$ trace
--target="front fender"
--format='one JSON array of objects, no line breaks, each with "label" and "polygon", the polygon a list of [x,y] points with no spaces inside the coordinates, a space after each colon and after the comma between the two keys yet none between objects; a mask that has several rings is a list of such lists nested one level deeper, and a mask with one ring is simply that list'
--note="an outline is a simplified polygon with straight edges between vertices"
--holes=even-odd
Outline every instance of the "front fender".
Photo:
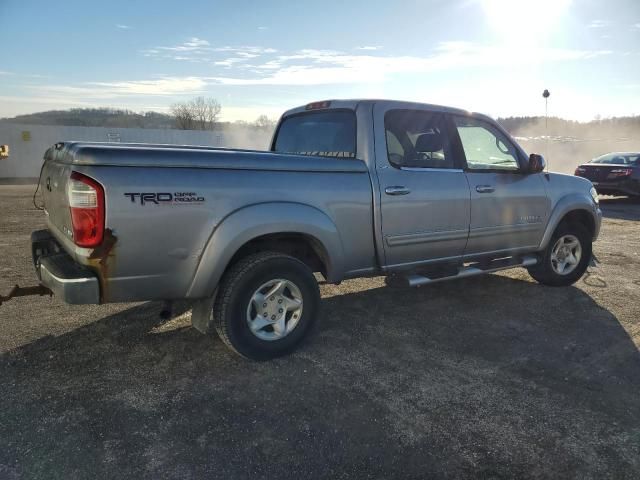
[{"label": "front fender", "polygon": [[260,203],[241,208],[223,219],[215,228],[204,249],[191,285],[187,293],[187,298],[202,298],[211,296],[234,254],[246,243],[260,236],[279,233],[298,233],[308,235],[321,243],[327,255],[327,279],[332,282],[340,281],[344,274],[343,249],[341,239],[335,224],[326,214],[314,207],[305,204],[281,202]]},{"label": "front fender", "polygon": [[593,241],[598,237],[602,214],[599,208],[593,201],[589,195],[581,193],[571,193],[561,198],[556,204],[552,211],[543,236],[539,246],[539,250],[545,249],[558,225],[568,212],[577,210],[581,210],[585,211],[592,216],[595,227]]}]

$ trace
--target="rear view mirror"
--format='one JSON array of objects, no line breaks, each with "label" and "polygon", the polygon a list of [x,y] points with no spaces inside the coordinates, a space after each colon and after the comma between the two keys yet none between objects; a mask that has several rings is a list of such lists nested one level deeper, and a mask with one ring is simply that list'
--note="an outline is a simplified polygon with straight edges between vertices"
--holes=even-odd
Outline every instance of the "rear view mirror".
[{"label": "rear view mirror", "polygon": [[9,156],[9,146],[7,145],[0,145],[0,160],[3,160],[8,158]]},{"label": "rear view mirror", "polygon": [[528,169],[529,173],[539,173],[544,171],[546,167],[546,163],[543,156],[539,154],[532,153],[529,157]]}]

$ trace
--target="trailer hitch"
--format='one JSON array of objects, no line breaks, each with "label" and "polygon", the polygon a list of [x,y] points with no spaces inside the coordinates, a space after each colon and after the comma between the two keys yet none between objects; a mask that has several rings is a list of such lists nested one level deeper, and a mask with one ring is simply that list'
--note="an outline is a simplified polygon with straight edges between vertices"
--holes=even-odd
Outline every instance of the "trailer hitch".
[{"label": "trailer hitch", "polygon": [[1,305],[11,299],[17,297],[36,295],[42,296],[47,295],[52,296],[53,292],[48,288],[41,284],[40,285],[28,287],[22,287],[15,285],[11,290],[7,296],[0,295],[0,305]]}]

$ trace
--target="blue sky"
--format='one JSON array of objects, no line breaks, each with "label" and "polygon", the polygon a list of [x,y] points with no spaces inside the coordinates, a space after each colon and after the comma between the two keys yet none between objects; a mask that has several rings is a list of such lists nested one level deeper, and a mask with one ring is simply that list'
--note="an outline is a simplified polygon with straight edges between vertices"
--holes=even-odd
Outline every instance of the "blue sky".
[{"label": "blue sky", "polygon": [[252,120],[264,113],[275,119],[283,110],[318,99],[366,97],[403,99],[456,106],[497,116],[544,114],[543,88],[551,89],[550,114],[575,119],[640,114],[640,0],[493,0],[241,1],[75,1],[0,0],[0,117],[51,109],[102,106],[140,110],[167,111],[171,103],[201,95],[216,97],[222,105],[223,120]]}]

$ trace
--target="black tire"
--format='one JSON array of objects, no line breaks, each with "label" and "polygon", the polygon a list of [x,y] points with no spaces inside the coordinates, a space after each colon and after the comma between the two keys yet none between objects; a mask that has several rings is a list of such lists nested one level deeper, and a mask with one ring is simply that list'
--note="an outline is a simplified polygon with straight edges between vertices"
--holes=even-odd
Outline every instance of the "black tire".
[{"label": "black tire", "polygon": [[[550,286],[565,286],[572,285],[581,278],[587,269],[592,255],[592,238],[588,231],[583,225],[576,223],[570,223],[562,222],[556,229],[546,249],[542,252],[541,261],[537,264],[528,268],[529,274],[537,281],[542,284]],[[551,256],[553,248],[559,239],[566,235],[572,235],[576,237],[580,243],[582,251],[581,257],[575,269],[567,274],[560,274],[555,271],[552,265]]]},{"label": "black tire", "polygon": [[[279,252],[260,252],[241,259],[226,272],[220,284],[213,310],[213,325],[223,342],[234,351],[243,357],[254,360],[266,360],[287,354],[294,350],[312,329],[315,324],[320,300],[319,287],[311,269],[298,259]],[[251,331],[247,318],[247,311],[253,295],[259,287],[274,279],[283,279],[294,283],[301,295],[303,307],[296,326],[284,338],[273,340],[263,340]]]}]

